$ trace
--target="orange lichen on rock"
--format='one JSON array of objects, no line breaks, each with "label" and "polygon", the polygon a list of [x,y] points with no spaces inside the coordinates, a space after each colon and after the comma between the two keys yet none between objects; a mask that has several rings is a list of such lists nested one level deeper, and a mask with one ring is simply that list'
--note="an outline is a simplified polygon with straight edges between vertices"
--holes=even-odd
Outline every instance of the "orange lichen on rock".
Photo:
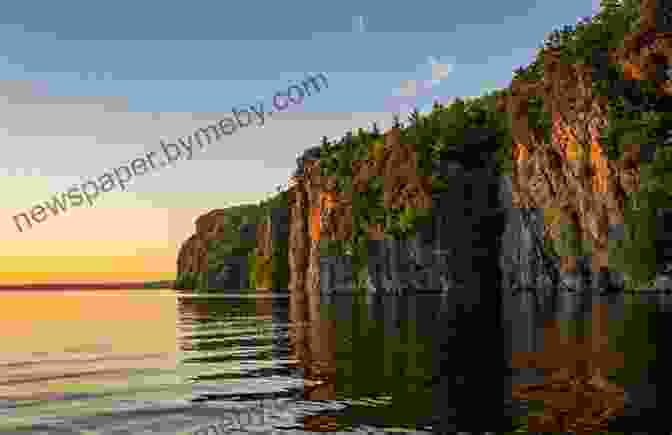
[{"label": "orange lichen on rock", "polygon": [[579,160],[580,156],[579,148],[578,144],[574,141],[569,141],[566,145],[565,149],[566,157],[569,160]]},{"label": "orange lichen on rock", "polygon": [[333,192],[320,192],[320,207],[324,209],[325,208],[329,210],[333,209],[336,205],[337,203],[336,198],[336,194]]},{"label": "orange lichen on rock", "polygon": [[321,222],[321,215],[319,207],[311,207],[311,213],[310,232],[312,240],[320,240]]},{"label": "orange lichen on rock", "polygon": [[526,161],[529,157],[529,152],[526,146],[522,144],[518,143],[515,143],[513,149],[513,160],[516,162],[521,162]]},{"label": "orange lichen on rock", "polygon": [[553,117],[552,140],[560,146],[563,157],[568,160],[575,160],[579,158],[579,153],[577,136],[575,130],[570,126],[563,127],[561,123],[561,118],[559,112],[554,112]]},{"label": "orange lichen on rock", "polygon": [[594,191],[602,193],[606,193],[607,189],[609,173],[608,163],[602,151],[598,138],[599,138],[599,134],[596,128],[592,126],[591,131],[591,163],[594,169],[594,174],[592,180]]},{"label": "orange lichen on rock", "polygon": [[630,62],[625,62],[623,66],[624,74],[625,79],[632,80],[642,80],[642,74],[640,69],[637,65]]},{"label": "orange lichen on rock", "polygon": [[327,192],[319,192],[319,207],[311,207],[310,226],[310,232],[312,240],[320,240],[320,236],[323,222],[323,215],[325,211],[333,210],[337,205],[337,200],[336,193],[331,191]]}]

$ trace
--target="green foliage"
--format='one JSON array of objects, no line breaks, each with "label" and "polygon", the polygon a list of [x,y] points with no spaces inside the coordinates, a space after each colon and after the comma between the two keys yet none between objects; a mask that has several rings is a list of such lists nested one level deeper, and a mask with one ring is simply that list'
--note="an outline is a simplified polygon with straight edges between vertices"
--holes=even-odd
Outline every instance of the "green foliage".
[{"label": "green foliage", "polygon": [[[603,0],[601,4],[601,11],[593,17],[584,17],[575,26],[565,25],[561,30],[555,29],[547,35],[543,47],[556,49],[560,50],[560,58],[563,63],[568,64],[577,63],[590,64],[596,50],[615,49],[621,46],[626,33],[636,30],[639,22],[639,3],[634,0],[628,0],[621,2],[617,0]],[[532,64],[526,68],[521,68],[520,77],[528,79],[537,80],[541,79],[543,60],[543,54],[540,49],[540,53]]]},{"label": "green foliage", "polygon": [[537,56],[533,62],[529,65],[525,67],[519,67],[514,70],[514,80],[529,81],[539,81],[543,80],[543,52],[540,50],[538,50]]},{"label": "green foliage", "polygon": [[655,244],[656,238],[656,197],[643,192],[638,192],[627,197],[624,209],[624,240],[609,240],[609,263],[612,268],[625,274],[632,288],[643,286],[654,279],[657,267],[657,253]]},{"label": "green foliage", "polygon": [[[620,67],[609,65],[607,79],[594,82],[593,89],[596,94],[606,96],[608,100],[608,126],[600,132],[600,143],[604,144],[609,159],[618,160],[623,154],[624,146],[631,144],[656,144],[662,132],[672,119],[669,113],[653,110],[627,110],[626,96],[615,92],[614,84],[625,79]],[[639,86],[645,99],[656,99],[655,87],[649,82],[640,81],[635,86]]]},{"label": "green foliage", "polygon": [[[398,114],[394,116],[393,123],[400,129],[402,143],[414,144],[418,157],[418,175],[430,175],[435,161],[461,159],[484,151],[496,158],[498,170],[503,172],[511,167],[511,138],[507,114],[496,111],[496,99],[506,91],[499,90],[488,93],[481,97],[466,101],[459,99],[447,106],[435,102],[429,114],[420,114],[416,108],[409,116],[405,125],[400,122]],[[352,257],[353,269],[361,285],[365,284],[365,272],[367,265],[368,226],[374,224],[382,224],[386,235],[395,239],[404,239],[412,236],[419,221],[429,217],[430,210],[403,209],[399,210],[388,210],[383,206],[384,182],[380,177],[372,177],[368,182],[368,188],[363,192],[352,192],[352,160],[368,158],[368,150],[373,143],[382,139],[375,123],[370,131],[358,130],[356,136],[349,132],[341,139],[333,143],[322,137],[320,167],[322,176],[336,176],[337,191],[351,193],[353,212],[353,234],[351,239],[341,242],[325,242],[320,245],[322,255],[347,255]],[[466,139],[474,128],[484,129],[493,133],[491,143],[464,146]],[[449,189],[449,180],[444,176],[433,174],[432,179],[433,192]]]},{"label": "green foliage", "polygon": [[354,276],[357,277],[361,276],[362,271],[367,267],[368,261],[368,238],[367,227],[362,217],[354,215],[354,219],[355,223],[354,228],[354,233],[351,239],[343,242],[343,253],[351,258]]},{"label": "green foliage", "polygon": [[560,237],[553,243],[555,252],[560,256],[579,256],[584,255],[584,245],[581,240],[579,235],[578,228],[575,223],[563,223],[560,227]]},{"label": "green foliage", "polygon": [[433,176],[432,179],[432,192],[435,193],[444,192],[448,190],[450,185],[448,180],[447,177],[443,176]]},{"label": "green foliage", "polygon": [[550,257],[557,257],[558,255],[557,250],[556,252],[555,242],[552,238],[548,237],[544,237],[543,242],[543,249],[545,254]]},{"label": "green foliage", "polygon": [[550,143],[551,139],[551,135],[552,123],[551,114],[544,110],[544,103],[542,98],[538,97],[530,97],[528,100],[528,106],[527,110],[528,116],[528,122],[529,128],[533,131],[542,131],[544,143]]},{"label": "green foliage", "polygon": [[175,289],[182,290],[194,290],[205,289],[206,279],[205,274],[200,273],[202,274],[191,272],[190,272],[179,275],[178,276],[175,282]]},{"label": "green foliage", "polygon": [[175,289],[181,290],[190,289],[196,289],[199,278],[198,274],[189,272],[182,274],[178,275],[175,281]]},{"label": "green foliage", "polygon": [[392,239],[397,240],[405,240],[414,236],[416,230],[418,225],[423,222],[427,222],[431,217],[431,210],[420,208],[418,209],[410,207],[399,209],[392,209],[386,217],[387,218],[385,230],[385,234]]},{"label": "green foliage", "polygon": [[330,257],[342,255],[345,255],[345,245],[343,241],[339,240],[335,240],[321,239],[319,242],[320,255],[325,257],[330,256]]},{"label": "green foliage", "polygon": [[[254,253],[257,241],[241,239],[240,234],[241,225],[248,224],[260,224],[274,209],[288,206],[288,191],[279,191],[278,193],[256,204],[247,204],[226,208],[223,227],[220,231],[222,236],[218,239],[210,241],[207,247],[207,256],[208,272],[217,271],[227,262],[227,258],[231,256],[238,256],[247,257],[250,268],[249,284],[252,288],[256,281],[256,259]],[[277,244],[276,250],[273,254],[274,274],[274,283],[285,287],[288,280],[288,261],[287,242]],[[206,289],[207,272],[199,275],[187,274],[178,277],[176,281],[176,288],[201,290]]]},{"label": "green foliage", "polygon": [[625,226],[625,236],[623,241],[609,240],[609,263],[615,269],[625,273],[627,289],[632,290],[645,287],[652,287],[658,263],[656,247],[657,232],[656,223],[657,209],[672,207],[672,149],[666,147],[657,149],[654,160],[650,163],[641,163],[640,168],[640,187],[638,191],[627,196],[624,209]]},{"label": "green foliage", "polygon": [[289,277],[288,240],[276,240],[274,243],[271,266],[272,268],[272,281],[274,289],[288,289]]},{"label": "green foliage", "polygon": [[365,264],[358,268],[354,275],[354,285],[355,289],[361,292],[365,292],[367,287],[368,270],[368,266],[369,265]]},{"label": "green foliage", "polygon": [[649,163],[640,163],[640,192],[646,192],[654,197],[656,206],[661,208],[668,207],[672,207],[669,197],[672,192],[672,147],[659,147],[656,151],[654,160]]}]

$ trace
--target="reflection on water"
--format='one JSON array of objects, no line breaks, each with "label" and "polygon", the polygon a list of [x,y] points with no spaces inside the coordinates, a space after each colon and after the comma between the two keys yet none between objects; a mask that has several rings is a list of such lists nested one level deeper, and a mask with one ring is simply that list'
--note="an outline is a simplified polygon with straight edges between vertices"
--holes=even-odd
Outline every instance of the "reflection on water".
[{"label": "reflection on water", "polygon": [[665,403],[668,389],[657,389],[670,375],[659,370],[662,365],[661,353],[657,353],[657,332],[669,316],[669,295],[635,295],[631,294],[604,296],[571,293],[546,295],[527,293],[506,300],[505,311],[510,321],[507,336],[511,336],[511,368],[518,369],[512,391],[514,399],[527,402],[528,408],[527,430],[534,432],[569,432],[597,433],[603,431],[641,432],[669,426],[669,422],[661,422],[655,403]]},{"label": "reflection on water", "polygon": [[187,434],[227,419],[227,415],[246,409],[252,422],[276,433],[398,431],[413,433],[492,431],[503,433],[519,425],[532,432],[601,431],[618,425],[622,432],[646,431],[656,423],[656,404],[665,403],[667,365],[657,347],[666,325],[669,297],[526,294],[505,297],[500,303],[484,290],[448,295],[424,295],[415,297],[259,295],[204,296],[168,290],[88,291],[74,292],[3,292],[0,298],[0,433],[127,434],[143,433]]},{"label": "reflection on water", "polygon": [[511,361],[513,367],[545,369],[548,373],[543,382],[530,384],[519,384],[514,386],[514,397],[523,400],[536,400],[543,403],[544,413],[540,416],[535,416],[529,421],[530,430],[537,432],[548,431],[562,432],[582,428],[596,432],[608,430],[608,418],[623,413],[625,405],[625,392],[622,387],[608,379],[608,372],[614,369],[624,368],[623,352],[616,352],[607,348],[609,338],[608,327],[608,306],[598,301],[591,306],[589,336],[571,336],[563,333],[560,322],[556,319],[547,320],[543,328],[543,349],[532,352],[513,352]]}]

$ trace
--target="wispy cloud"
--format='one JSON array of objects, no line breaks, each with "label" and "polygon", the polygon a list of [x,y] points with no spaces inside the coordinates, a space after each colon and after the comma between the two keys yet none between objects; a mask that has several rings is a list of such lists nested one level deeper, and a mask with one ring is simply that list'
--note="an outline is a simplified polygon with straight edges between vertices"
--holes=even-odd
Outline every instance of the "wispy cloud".
[{"label": "wispy cloud", "polygon": [[448,78],[450,74],[453,70],[453,64],[448,64],[438,63],[434,57],[430,56],[428,60],[431,66],[431,70],[432,82],[435,85]]},{"label": "wispy cloud", "polygon": [[397,90],[397,95],[403,97],[414,97],[422,95],[424,91],[428,91],[441,82],[449,77],[453,70],[453,64],[440,63],[432,56],[428,56],[428,62],[431,67],[430,80],[403,80]]},{"label": "wispy cloud", "polygon": [[411,110],[416,102],[417,97],[431,95],[434,87],[449,77],[454,68],[453,64],[447,63],[440,63],[434,56],[430,56],[426,59],[431,67],[430,76],[430,80],[403,80],[395,91],[395,95],[388,98],[387,109],[394,112],[401,112]]},{"label": "wispy cloud", "polygon": [[417,80],[404,80],[396,91],[397,95],[401,97],[415,97],[418,92],[418,85],[419,85]]}]

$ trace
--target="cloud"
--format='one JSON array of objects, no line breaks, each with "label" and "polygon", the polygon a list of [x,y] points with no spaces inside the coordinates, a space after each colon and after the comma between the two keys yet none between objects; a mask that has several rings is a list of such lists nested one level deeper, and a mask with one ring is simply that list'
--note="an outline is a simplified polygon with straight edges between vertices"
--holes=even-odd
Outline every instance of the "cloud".
[{"label": "cloud", "polygon": [[437,85],[441,81],[446,79],[450,74],[453,70],[452,64],[441,64],[437,63],[432,65],[432,82]]},{"label": "cloud", "polygon": [[439,63],[435,57],[429,55],[428,61],[431,66],[431,72],[432,82],[434,85],[446,79],[454,69],[453,64],[449,64]]},{"label": "cloud", "polygon": [[431,66],[431,80],[403,80],[397,90],[397,96],[402,97],[415,97],[424,93],[442,81],[448,78],[454,69],[452,64],[439,63],[433,56],[428,56],[428,62]]},{"label": "cloud", "polygon": [[411,97],[417,95],[418,87],[418,82],[415,80],[403,80],[400,86],[397,90],[397,95],[403,97]]},{"label": "cloud", "polygon": [[393,112],[403,112],[411,110],[417,102],[417,97],[432,95],[434,87],[442,81],[448,78],[454,69],[454,64],[440,63],[434,56],[428,56],[427,61],[431,67],[430,80],[403,80],[395,91],[395,95],[391,96],[386,99],[386,110]]}]

